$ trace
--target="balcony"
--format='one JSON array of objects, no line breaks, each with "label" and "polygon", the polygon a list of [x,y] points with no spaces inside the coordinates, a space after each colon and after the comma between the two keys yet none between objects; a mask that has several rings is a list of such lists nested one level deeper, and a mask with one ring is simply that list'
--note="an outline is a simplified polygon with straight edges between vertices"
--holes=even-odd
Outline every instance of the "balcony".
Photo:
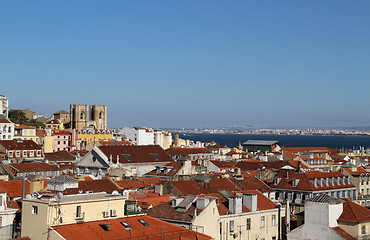
[{"label": "balcony", "polygon": [[77,222],[84,222],[85,213],[84,212],[82,213],[76,214],[75,219]]}]

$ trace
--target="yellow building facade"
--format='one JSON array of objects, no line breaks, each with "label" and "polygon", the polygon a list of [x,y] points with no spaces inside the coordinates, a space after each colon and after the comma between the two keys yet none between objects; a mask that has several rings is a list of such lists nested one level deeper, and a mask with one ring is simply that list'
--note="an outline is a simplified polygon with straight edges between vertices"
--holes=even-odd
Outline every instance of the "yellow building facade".
[{"label": "yellow building facade", "polygon": [[33,239],[45,240],[50,238],[50,227],[59,225],[63,225],[79,223],[92,221],[105,220],[124,217],[125,215],[125,205],[127,197],[120,195],[101,193],[91,193],[87,194],[80,194],[55,197],[53,198],[34,198],[29,195],[24,199],[22,201],[22,223],[21,236],[27,236]]}]

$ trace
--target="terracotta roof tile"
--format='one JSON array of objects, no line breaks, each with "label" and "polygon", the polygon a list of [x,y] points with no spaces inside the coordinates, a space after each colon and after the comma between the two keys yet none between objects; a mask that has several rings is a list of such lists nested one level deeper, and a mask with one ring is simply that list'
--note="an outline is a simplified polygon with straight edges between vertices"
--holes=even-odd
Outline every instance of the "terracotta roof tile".
[{"label": "terracotta roof tile", "polygon": [[[109,239],[113,240],[117,239],[139,239],[139,236],[146,240],[165,239],[169,238],[173,239],[196,240],[201,240],[212,239],[212,237],[186,229],[181,227],[146,215],[141,216],[138,216],[114,219],[81,223],[79,224],[72,224],[53,227],[57,233],[66,239],[73,240]],[[121,224],[123,221],[128,223],[132,227],[130,231]],[[137,220],[142,219],[150,225],[145,226]],[[107,232],[99,225],[106,224],[109,230]]]},{"label": "terracotta roof tile", "polygon": [[[173,160],[160,146],[156,145],[149,145],[145,146],[100,146],[99,148],[108,158],[112,156],[113,163],[117,161],[117,156],[119,156],[120,163],[130,163],[153,162],[173,162]],[[129,159],[126,158],[125,155],[129,155]]]},{"label": "terracotta roof tile", "polygon": [[344,200],[343,207],[343,211],[341,215],[338,219],[338,221],[343,221],[359,223],[364,222],[370,222],[370,209],[368,209],[351,201],[348,199],[341,199]]},{"label": "terracotta roof tile", "polygon": [[205,148],[190,148],[176,147],[172,147],[168,149],[167,148],[166,152],[171,155],[181,155],[198,154],[202,154],[206,153],[208,154],[212,153],[212,152]]},{"label": "terracotta roof tile", "polygon": [[0,140],[0,145],[1,145],[8,150],[42,150],[34,141],[30,140]]},{"label": "terracotta roof tile", "polygon": [[332,227],[332,229],[342,236],[344,239],[349,240],[355,240],[357,239],[353,237],[348,233],[339,227]]}]

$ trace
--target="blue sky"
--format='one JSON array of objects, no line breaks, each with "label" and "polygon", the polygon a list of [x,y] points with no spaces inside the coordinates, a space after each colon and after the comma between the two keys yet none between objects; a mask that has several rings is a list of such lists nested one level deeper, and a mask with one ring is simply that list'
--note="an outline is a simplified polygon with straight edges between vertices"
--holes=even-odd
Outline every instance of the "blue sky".
[{"label": "blue sky", "polygon": [[69,104],[108,104],[108,122],[111,127],[136,126],[161,127],[214,127],[230,125],[277,126],[361,126],[370,125],[369,91],[370,87],[370,0],[350,1],[346,0],[310,1],[220,1],[214,0],[190,1],[122,1],[9,1],[0,1],[0,73],[1,85],[0,94],[7,95],[12,109],[27,108],[48,116],[62,109],[69,110]]}]

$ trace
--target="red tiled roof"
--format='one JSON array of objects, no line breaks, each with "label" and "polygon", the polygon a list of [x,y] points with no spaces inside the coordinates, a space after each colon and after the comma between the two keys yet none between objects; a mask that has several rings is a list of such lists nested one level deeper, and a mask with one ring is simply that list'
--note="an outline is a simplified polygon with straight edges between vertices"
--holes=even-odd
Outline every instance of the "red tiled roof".
[{"label": "red tiled roof", "polygon": [[228,162],[213,160],[209,161],[214,164],[216,166],[221,169],[236,169],[239,168],[235,166],[236,164],[236,162]]},{"label": "red tiled roof", "polygon": [[342,236],[344,239],[349,240],[355,240],[357,239],[353,237],[348,233],[339,227],[332,227],[332,229]]},{"label": "red tiled roof", "polygon": [[176,147],[172,147],[168,149],[167,148],[166,152],[171,155],[182,155],[197,154],[212,153],[212,152],[205,148],[190,148]]},{"label": "red tiled roof", "polygon": [[30,140],[0,140],[0,145],[1,145],[8,150],[42,150],[34,141]]},{"label": "red tiled roof", "polygon": [[42,162],[24,162],[22,163],[13,163],[8,165],[16,171],[17,172],[29,172],[48,171],[55,171],[59,170],[57,165],[50,164]]},{"label": "red tiled roof", "polygon": [[0,119],[0,123],[11,123],[9,120],[4,118],[5,119]]},{"label": "red tiled roof", "polygon": [[46,134],[45,130],[41,129],[36,129],[36,136],[45,136]]},{"label": "red tiled roof", "polygon": [[50,153],[45,153],[45,160],[54,161],[72,161],[76,160],[75,157],[68,152],[64,150],[62,150],[62,151]]},{"label": "red tiled roof", "polygon": [[121,188],[128,189],[145,188],[150,187],[151,185],[143,181],[135,180],[119,180],[114,182],[119,185]]},{"label": "red tiled roof", "polygon": [[137,178],[153,186],[161,182],[164,179],[162,179],[158,177],[139,177]]},{"label": "red tiled roof", "polygon": [[295,168],[293,164],[292,164],[288,161],[275,161],[267,162],[256,160],[247,160],[245,161],[239,161],[235,166],[240,168],[240,169],[244,171],[251,170],[255,170],[264,168],[265,169],[274,169],[278,170],[285,166],[289,166]]},{"label": "red tiled roof", "polygon": [[[160,146],[156,145],[149,145],[145,146],[100,146],[99,148],[109,159],[111,155],[113,162],[117,162],[117,156],[119,156],[120,163],[130,163],[153,162],[173,162],[173,160]],[[130,158],[129,160],[124,157],[123,154],[129,154]],[[154,154],[158,154],[158,159],[155,159]]]},{"label": "red tiled roof", "polygon": [[362,167],[356,167],[356,171],[352,171],[352,169],[350,168],[343,168],[343,171],[345,171],[351,175],[354,176],[360,176],[362,174],[370,174],[367,170],[366,172],[366,169]]},{"label": "red tiled roof", "polygon": [[79,184],[78,188],[73,188],[67,189],[62,193],[65,194],[73,194],[90,192],[102,192],[111,193],[116,190],[120,192],[124,191],[121,187],[112,180],[108,179],[104,178],[106,179],[92,180],[84,181],[80,181]]},{"label": "red tiled roof", "polygon": [[368,209],[351,201],[348,199],[341,199],[344,200],[343,207],[343,211],[341,215],[338,219],[338,221],[343,221],[359,223],[366,222],[370,222],[370,209]]},{"label": "red tiled roof", "polygon": [[325,147],[284,147],[283,149],[284,151],[288,151],[292,153],[306,152],[319,151],[326,151],[330,153],[334,153],[338,151],[336,149],[332,149]]},{"label": "red tiled roof", "polygon": [[277,205],[261,193],[260,191],[256,190],[248,190],[244,191],[239,191],[242,193],[257,194],[257,211],[269,210],[274,209],[278,206]]},{"label": "red tiled roof", "polygon": [[172,185],[178,190],[182,193],[182,195],[186,196],[190,194],[196,195],[203,194],[211,193],[203,187],[198,183],[196,181],[190,180],[192,181],[171,181]]},{"label": "red tiled roof", "polygon": [[[306,191],[315,191],[335,189],[354,188],[355,186],[346,180],[344,185],[342,181],[340,184],[335,183],[331,183],[327,186],[324,180],[322,187],[319,182],[316,187],[311,181],[323,179],[329,178],[330,181],[334,177],[335,181],[338,177],[342,178],[344,175],[339,172],[324,172],[312,171],[304,173],[300,173],[293,171],[288,171],[277,174],[281,181],[276,184],[272,183],[270,187],[274,189],[288,189]],[[296,186],[293,186],[293,177],[297,180]]]},{"label": "red tiled roof", "polygon": [[53,129],[52,132],[53,135],[72,135],[72,133],[70,131],[66,130]]},{"label": "red tiled roof", "polygon": [[134,145],[134,144],[128,141],[99,141],[99,145],[100,144],[104,146],[119,145]]},{"label": "red tiled roof", "polygon": [[[22,180],[12,180],[10,181],[0,181],[0,187],[4,189],[6,189],[7,195],[11,198],[17,197],[21,197],[22,195]],[[26,186],[25,185],[26,194],[30,194],[30,180],[26,180],[25,182]],[[47,183],[46,179],[45,178],[43,185],[43,187],[46,187]]]},{"label": "red tiled roof", "polygon": [[[160,239],[167,239],[202,240],[212,239],[212,237],[199,233],[184,228],[146,215],[138,216],[114,219],[81,223],[79,224],[72,224],[52,227],[57,233],[65,239],[74,240],[108,239],[112,240],[119,239],[137,239],[141,238],[149,240]],[[130,230],[126,229],[121,223],[123,221],[128,223],[133,228]],[[150,225],[144,226],[137,220],[142,219]],[[100,225],[105,224],[109,229],[109,231],[104,230]]]},{"label": "red tiled roof", "polygon": [[15,127],[13,128],[18,129],[36,129],[36,127],[29,126],[23,125],[15,125]]}]

